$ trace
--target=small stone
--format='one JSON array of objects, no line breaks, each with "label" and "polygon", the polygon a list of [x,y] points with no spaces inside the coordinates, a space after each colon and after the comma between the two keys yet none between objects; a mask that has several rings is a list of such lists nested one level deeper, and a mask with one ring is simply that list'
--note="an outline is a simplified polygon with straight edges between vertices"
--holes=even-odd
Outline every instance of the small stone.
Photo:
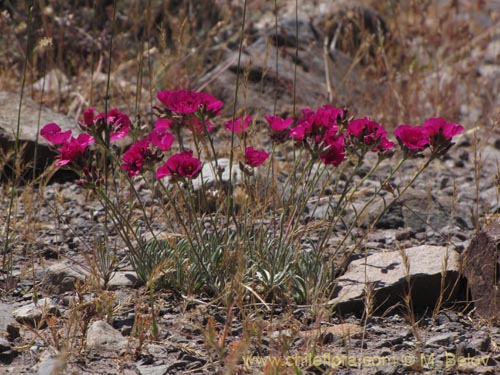
[{"label": "small stone", "polygon": [[114,273],[107,285],[109,289],[113,290],[121,288],[125,288],[134,287],[137,283],[138,279],[136,273],[132,271],[119,271]]},{"label": "small stone", "polygon": [[106,322],[102,320],[92,323],[88,329],[86,342],[89,349],[105,350],[110,351],[117,352],[121,351],[126,348],[128,340],[118,331]]},{"label": "small stone", "polygon": [[57,294],[61,294],[65,292],[74,290],[75,286],[77,282],[84,282],[89,275],[89,273],[81,267],[70,262],[62,262],[56,263],[48,267],[42,281],[42,284],[47,291]]},{"label": "small stone", "polygon": [[33,303],[23,306],[13,311],[13,316],[18,322],[28,324],[34,326],[38,326],[41,322],[42,318],[54,315],[59,315],[60,313],[57,307],[50,298],[44,298],[39,300],[37,304]]},{"label": "small stone", "polygon": [[427,340],[425,344],[426,346],[441,345],[449,345],[452,339],[458,335],[454,332],[450,332],[452,333],[444,333],[433,337]]},{"label": "small stone", "polygon": [[401,241],[405,240],[409,240],[411,238],[411,234],[412,234],[410,230],[397,230],[395,236],[396,240]]},{"label": "small stone", "polygon": [[470,244],[463,254],[464,274],[467,280],[470,290],[470,294],[477,312],[482,318],[496,318],[500,310],[500,304],[498,300],[499,293],[497,272],[499,255],[498,243],[500,239],[500,218],[496,219],[475,235]]},{"label": "small stone", "polygon": [[467,346],[471,348],[475,351],[486,352],[489,348],[491,343],[491,339],[489,335],[485,334],[487,335],[483,335],[480,337],[476,337],[471,340]]},{"label": "small stone", "polygon": [[65,362],[59,358],[55,358],[51,356],[50,356],[45,359],[39,364],[38,375],[45,375],[62,374],[64,370],[65,366]]},{"label": "small stone", "polygon": [[163,375],[168,373],[169,366],[167,365],[161,365],[159,366],[137,366],[137,371],[138,371],[140,375]]},{"label": "small stone", "polygon": [[450,322],[456,322],[459,318],[458,314],[456,312],[452,311],[449,311],[445,312],[440,312],[435,318],[436,324],[441,325],[443,325]]},{"label": "small stone", "polygon": [[20,327],[16,324],[9,324],[8,326],[7,324],[6,331],[8,336],[7,337],[9,341],[13,341],[17,338],[20,337]]},{"label": "small stone", "polygon": [[415,239],[419,240],[420,241],[425,240],[427,237],[427,233],[423,232],[420,232],[415,234]]},{"label": "small stone", "polygon": [[13,350],[12,344],[2,337],[0,337],[0,361],[1,363],[10,364],[14,358],[18,355],[18,353],[14,348]]},{"label": "small stone", "polygon": [[466,162],[470,161],[469,160],[469,153],[468,151],[465,151],[461,152],[459,156],[460,160],[462,160]]},{"label": "small stone", "polygon": [[374,325],[369,328],[369,332],[378,335],[382,335],[387,333],[387,329],[385,329],[377,325]]}]

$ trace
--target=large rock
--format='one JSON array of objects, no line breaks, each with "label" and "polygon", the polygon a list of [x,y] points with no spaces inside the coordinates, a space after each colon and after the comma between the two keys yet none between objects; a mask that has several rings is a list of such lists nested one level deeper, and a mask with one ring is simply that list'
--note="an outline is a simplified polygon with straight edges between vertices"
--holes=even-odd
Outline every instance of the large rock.
[{"label": "large rock", "polygon": [[498,218],[474,236],[463,256],[464,274],[467,279],[472,300],[477,312],[481,317],[488,319],[498,318],[500,307],[499,277],[498,272],[500,268],[499,250],[500,238],[500,219]]},{"label": "large rock", "polygon": [[[237,73],[241,74],[240,84],[238,89],[237,108],[244,108],[251,113],[273,113],[275,105],[279,113],[290,114],[292,107],[291,103],[296,103],[298,109],[304,106],[316,107],[328,102],[329,91],[335,103],[367,108],[378,98],[370,98],[371,102],[366,101],[363,96],[369,88],[381,90],[380,85],[360,77],[360,70],[352,57],[344,50],[339,50],[339,46],[344,46],[346,40],[352,40],[354,36],[346,33],[348,28],[344,28],[334,49],[330,27],[335,29],[334,22],[355,22],[346,20],[348,9],[354,9],[345,2],[335,10],[326,7],[321,13],[314,6],[296,19],[294,15],[281,14],[277,29],[274,25],[274,19],[267,22],[260,22],[261,26],[254,34],[251,44],[245,46],[240,57],[237,43],[230,43],[221,50],[225,57],[219,65],[201,78],[201,89],[207,89],[227,104],[234,101]],[[356,7],[358,16],[370,22],[375,15],[375,11]],[[229,114],[233,107],[229,104],[224,110]],[[359,33],[355,37],[361,41]],[[330,23],[327,19],[337,20]],[[365,17],[365,13],[374,15]],[[367,27],[367,33],[371,33]]]},{"label": "large rock", "polygon": [[[28,167],[34,160],[35,148],[37,151],[37,168],[41,170],[52,161],[55,155],[49,148],[45,139],[37,136],[41,127],[48,123],[56,122],[63,129],[71,129],[75,135],[80,132],[77,122],[65,116],[40,105],[27,96],[27,92],[25,92],[21,108],[19,140],[23,155],[24,166]],[[7,154],[12,151],[14,147],[18,121],[19,101],[20,98],[18,93],[13,93],[0,91],[0,149]]]},{"label": "large rock", "polygon": [[[438,301],[442,302],[456,298],[463,289],[460,273],[459,253],[448,247],[422,245],[399,251],[381,252],[352,262],[344,275],[338,278],[336,296],[329,303],[343,313],[350,312],[362,312],[366,299],[366,287],[373,288],[373,296],[372,303],[376,313],[403,302],[403,298],[408,294],[408,279],[411,286],[411,300],[414,308],[425,306],[434,307]],[[441,293],[444,298],[440,300]]]}]

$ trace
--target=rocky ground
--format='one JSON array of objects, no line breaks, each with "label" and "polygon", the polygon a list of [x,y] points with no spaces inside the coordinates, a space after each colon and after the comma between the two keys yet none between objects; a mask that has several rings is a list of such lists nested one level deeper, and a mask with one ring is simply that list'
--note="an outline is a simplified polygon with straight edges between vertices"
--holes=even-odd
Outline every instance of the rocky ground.
[{"label": "rocky ground", "polygon": [[[270,323],[268,310],[255,307],[256,323],[262,331],[260,341],[250,344],[248,357],[233,364],[239,373],[255,373],[263,370],[261,360],[272,360],[279,347],[286,344],[293,359],[305,373],[336,373],[397,374],[420,370],[431,373],[495,373],[500,369],[497,343],[500,338],[500,329],[494,321],[481,319],[465,301],[462,289],[452,294],[435,310],[435,291],[439,291],[444,250],[450,254],[447,271],[450,275],[460,269],[452,258],[467,248],[474,233],[476,185],[474,179],[475,167],[472,135],[464,135],[445,160],[436,161],[417,182],[400,209],[393,210],[369,236],[365,245],[370,255],[368,264],[388,268],[373,275],[380,303],[389,298],[395,299],[389,305],[375,302],[375,310],[368,320],[362,319],[363,295],[342,282],[355,280],[354,261],[339,281],[349,294],[339,293],[334,306],[275,306],[274,323]],[[209,317],[224,325],[228,311],[201,298],[175,296],[161,291],[157,292],[160,340],[142,342],[137,338],[138,320],[150,325],[148,315],[137,307],[137,299],[147,304],[143,289],[133,287],[137,276],[129,269],[121,267],[108,284],[108,301],[101,294],[89,293],[75,286],[75,280],[90,282],[89,261],[81,254],[89,252],[87,243],[98,230],[103,213],[98,204],[87,199],[84,191],[72,182],[51,184],[45,188],[44,203],[39,212],[35,242],[35,274],[29,274],[31,258],[21,250],[27,245],[16,241],[13,246],[18,250],[14,266],[15,288],[3,296],[0,308],[2,362],[7,374],[34,373],[47,374],[64,361],[64,349],[58,350],[58,341],[67,340],[60,318],[78,314],[71,301],[82,298],[89,311],[83,314],[85,321],[74,324],[88,324],[85,349],[70,359],[64,373],[128,373],[133,374],[214,373],[220,370],[217,354],[206,345],[206,328]],[[496,164],[500,157],[499,141],[491,143],[495,135],[479,136],[483,158],[479,188],[479,212],[495,212],[497,205]],[[419,276],[413,291],[414,315],[408,312],[401,300],[405,276],[400,252],[387,252],[403,248],[411,259],[410,274]],[[226,345],[243,345],[239,340],[242,328],[238,314],[234,314]],[[323,356],[317,369],[309,362],[305,350],[311,340],[317,340],[316,349]],[[105,303],[110,303],[108,321],[91,319]],[[34,279],[37,286],[38,306],[33,305]],[[75,337],[70,341],[77,347],[84,337]],[[23,214],[23,203],[19,202],[19,216]],[[383,254],[388,256],[381,260],[374,259]],[[44,321],[45,327],[36,326]]]},{"label": "rocky ground", "polygon": [[[462,278],[461,257],[469,248],[477,230],[494,221],[499,208],[498,167],[500,160],[500,134],[494,114],[499,102],[496,93],[500,83],[500,34],[485,37],[462,59],[454,59],[452,70],[439,72],[443,93],[454,83],[453,114],[466,128],[446,157],[434,161],[406,194],[380,221],[338,280],[338,290],[330,303],[312,306],[288,304],[252,306],[246,311],[225,307],[203,296],[182,296],[163,290],[154,293],[159,329],[158,338],[151,338],[151,315],[148,309],[149,296],[143,287],[136,286],[137,277],[126,260],[124,247],[118,249],[119,265],[104,289],[94,277],[91,246],[103,228],[104,210],[95,199],[72,181],[55,180],[42,189],[28,185],[18,189],[12,226],[13,278],[1,273],[0,324],[0,372],[8,374],[139,374],[143,375],[236,373],[379,374],[425,373],[432,374],[494,374],[500,372],[500,326],[495,318],[482,316],[466,294],[468,280]],[[273,73],[273,63],[265,69],[259,59],[268,34],[258,31],[246,47],[243,59],[259,77],[246,85],[249,94],[241,105],[259,113],[271,113],[276,81],[264,80],[263,71],[289,89],[293,49],[283,56],[283,66]],[[300,104],[313,106],[325,100],[328,92],[322,70],[322,45],[313,43],[316,37],[310,25],[323,30],[320,20],[310,21],[312,12],[326,12],[321,6],[311,10],[305,6],[301,26],[304,46],[298,88]],[[345,83],[342,79],[348,69],[343,61],[352,62],[353,56],[337,54],[337,62],[345,71],[335,70],[331,78],[339,100],[346,103],[351,100],[374,116],[383,97],[361,102],[354,99],[360,90],[356,69]],[[225,51],[221,71],[210,72],[201,80],[222,98],[229,97],[223,87],[234,87],[234,48]],[[475,13],[470,11],[468,22],[480,19],[488,30],[498,26],[491,10]],[[421,160],[413,160],[394,178],[393,186],[404,186]],[[279,38],[273,37],[284,45],[292,38],[294,19],[285,14]],[[11,110],[16,106],[0,104],[0,129],[9,129],[15,117]],[[368,275],[374,286],[374,298],[370,301],[362,289],[366,269],[364,261],[374,268]],[[0,219],[5,221],[9,203],[8,183],[3,182]],[[326,208],[321,205],[303,215],[308,222],[321,221]],[[283,89],[278,100],[283,112],[290,111],[291,93]],[[377,216],[375,208],[360,219],[360,233]],[[23,111],[29,119],[22,126],[32,130],[37,123],[29,111]],[[457,71],[477,77],[475,87],[465,77],[461,85]],[[411,303],[405,304],[407,277],[412,280]],[[272,18],[268,13],[255,28],[264,31]],[[36,132],[27,130],[23,136],[29,147]],[[437,79],[435,74],[422,77],[421,87]],[[366,80],[363,89],[370,90],[379,83]],[[41,113],[45,122],[52,122],[50,111]],[[369,187],[377,183],[376,176],[362,186]],[[8,142],[9,131],[3,131],[2,142]],[[430,99],[422,101],[419,111],[429,105]],[[449,289],[442,295],[443,277]],[[251,339],[243,339],[243,332],[252,332]],[[412,48],[423,48],[417,40]],[[359,196],[360,203],[370,197]],[[480,29],[475,36],[485,35]]]}]

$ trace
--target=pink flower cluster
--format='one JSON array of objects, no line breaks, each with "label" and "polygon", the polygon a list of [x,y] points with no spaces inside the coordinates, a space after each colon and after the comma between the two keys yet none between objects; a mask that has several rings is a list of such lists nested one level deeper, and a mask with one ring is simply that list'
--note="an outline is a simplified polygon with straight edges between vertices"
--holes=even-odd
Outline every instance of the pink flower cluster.
[{"label": "pink flower cluster", "polygon": [[355,145],[358,145],[370,147],[372,152],[376,152],[384,154],[390,154],[391,150],[395,145],[393,142],[387,139],[387,132],[381,125],[367,118],[357,119],[350,122],[347,128],[347,132]]},{"label": "pink flower cluster", "polygon": [[367,118],[353,120],[346,125],[347,121],[345,111],[327,104],[316,111],[307,108],[302,110],[302,117],[297,120],[293,127],[294,119],[285,119],[273,116],[267,116],[266,119],[272,131],[272,138],[281,142],[291,139],[309,149],[313,154],[318,156],[325,164],[337,166],[345,159],[347,149],[349,145],[355,148],[367,148],[382,155],[391,155],[390,150],[395,144],[387,139],[387,132],[381,125]]},{"label": "pink flower cluster", "polygon": [[94,108],[88,108],[83,115],[83,120],[78,124],[86,132],[80,134],[77,138],[71,137],[72,131],[68,130],[63,132],[57,124],[51,123],[44,126],[39,134],[49,142],[56,146],[61,145],[58,149],[60,153],[56,166],[62,166],[74,161],[86,151],[89,145],[94,144],[96,137],[104,140],[108,131],[109,135],[109,140],[114,141],[123,138],[129,133],[131,122],[129,117],[115,108],[106,113],[95,114]]},{"label": "pink flower cluster", "polygon": [[201,170],[201,161],[197,158],[193,157],[193,151],[189,150],[172,155],[162,167],[158,168],[156,176],[157,179],[160,179],[166,176],[170,176],[174,178],[181,178],[186,177],[192,179],[197,177]]},{"label": "pink flower cluster", "polygon": [[172,113],[179,115],[189,115],[200,111],[205,112],[213,116],[218,114],[223,107],[223,102],[206,93],[200,92],[201,93],[184,90],[177,90],[175,91],[160,91],[157,95],[158,100]]},{"label": "pink flower cluster", "polygon": [[329,105],[325,105],[316,111],[306,108],[302,110],[302,117],[296,121],[291,118],[282,118],[274,116],[266,116],[265,118],[271,129],[272,133],[271,138],[279,142],[283,142],[290,138],[291,139],[311,150],[314,155],[319,155],[319,157],[326,165],[339,165],[345,158],[344,136],[339,133],[339,126],[344,114],[343,110]]},{"label": "pink flower cluster", "polygon": [[104,137],[103,132],[109,132],[109,137],[110,141],[115,141],[124,138],[129,132],[131,124],[129,116],[123,113],[119,112],[119,110],[115,108],[106,113],[95,114],[95,108],[92,107],[86,110],[83,115],[83,120],[79,123],[81,128],[95,136],[99,135]]},{"label": "pink flower cluster", "polygon": [[40,135],[55,146],[60,146],[58,149],[59,153],[58,160],[55,164],[57,166],[63,166],[75,160],[87,150],[88,146],[94,143],[94,138],[88,134],[84,133],[80,134],[77,138],[71,137],[72,131],[68,130],[63,133],[61,129],[56,123],[50,123],[41,128]]},{"label": "pink flower cluster", "polygon": [[417,153],[425,148],[429,145],[434,155],[438,156],[447,150],[452,144],[451,140],[455,136],[463,132],[464,129],[462,125],[447,122],[444,118],[431,118],[426,120],[422,126],[401,125],[395,130],[394,134],[405,151],[411,153]]},{"label": "pink flower cluster", "polygon": [[[390,157],[394,152],[395,143],[387,138],[387,132],[383,126],[368,118],[349,119],[345,110],[330,105],[326,105],[315,110],[304,108],[299,118],[283,118],[271,115],[265,117],[271,131],[271,138],[277,142],[294,141],[296,146],[306,148],[313,156],[327,165],[337,166],[344,161],[348,153],[363,155],[368,152],[378,153],[379,157]],[[122,156],[121,168],[131,177],[140,174],[146,166],[162,160],[164,152],[170,150],[175,140],[174,134],[179,134],[183,127],[197,134],[211,131],[214,127],[209,121],[220,113],[224,103],[206,93],[198,93],[185,90],[160,91],[157,96],[163,107],[156,107],[158,118],[148,135],[136,141]],[[60,153],[56,165],[61,166],[76,160],[97,138],[100,142],[113,141],[123,138],[129,133],[131,126],[130,118],[115,108],[106,113],[95,114],[93,107],[84,112],[80,127],[87,132],[75,138],[71,136],[71,130],[63,131],[56,123],[47,124],[41,131],[41,136],[57,146]],[[450,140],[464,130],[461,125],[450,123],[442,118],[430,118],[421,126],[399,125],[394,134],[406,155],[414,156],[429,146],[433,157],[443,155],[452,144]],[[156,178],[160,179],[168,176],[173,179],[194,178],[200,173],[202,166],[201,160],[193,155],[193,151],[185,150],[179,139],[180,152],[173,154],[156,171]],[[253,120],[250,115],[225,122],[224,126],[227,130],[240,135],[246,144],[247,132]],[[244,156],[244,163],[251,168],[260,166],[271,156],[265,151],[246,146]]]}]

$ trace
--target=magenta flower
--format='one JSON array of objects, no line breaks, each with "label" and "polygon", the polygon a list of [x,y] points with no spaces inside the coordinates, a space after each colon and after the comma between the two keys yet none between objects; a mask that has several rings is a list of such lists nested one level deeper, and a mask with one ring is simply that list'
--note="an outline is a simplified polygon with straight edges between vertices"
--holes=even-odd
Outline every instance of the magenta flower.
[{"label": "magenta flower", "polygon": [[377,145],[376,149],[372,149],[373,152],[377,152],[387,157],[391,157],[394,153],[394,150],[391,150],[396,144],[385,137],[383,137]]},{"label": "magenta flower", "polygon": [[427,130],[430,137],[440,134],[446,138],[450,139],[459,134],[463,132],[464,128],[460,124],[448,123],[445,119],[441,118],[431,118],[426,120],[423,126]]},{"label": "magenta flower", "polygon": [[189,150],[183,152],[172,155],[163,166],[159,167],[157,171],[156,178],[160,179],[166,176],[170,176],[174,178],[181,178],[186,177],[191,179],[195,179],[201,170],[201,161],[197,158],[193,157],[193,151]]},{"label": "magenta flower", "polygon": [[374,145],[380,141],[381,139],[385,138],[387,133],[385,129],[379,124],[366,118],[352,120],[347,129],[347,133],[356,138],[357,140],[362,142],[366,145],[370,146]]},{"label": "magenta flower", "polygon": [[440,151],[437,153],[445,153],[447,149],[452,145],[451,139],[455,136],[463,132],[464,130],[463,126],[459,125],[460,124],[448,123],[444,118],[431,118],[426,120],[423,126],[427,131],[429,136],[431,148],[435,152]]},{"label": "magenta flower", "polygon": [[83,119],[84,120],[79,123],[82,128],[86,130],[86,129],[91,127],[94,125],[95,115],[95,107],[91,107],[84,111],[83,115]]},{"label": "magenta flower", "polygon": [[308,121],[304,120],[300,119],[302,120],[299,120],[296,126],[290,130],[289,135],[290,138],[292,138],[297,141],[303,141],[306,137],[311,131],[312,129],[312,125],[313,124]]},{"label": "magenta flower", "polygon": [[368,146],[372,146],[371,151],[381,153],[387,156],[391,156],[393,154],[389,150],[396,145],[393,142],[388,140],[386,136],[387,134],[386,130],[379,124],[366,118],[361,119],[355,119],[349,124],[346,131],[350,136],[355,146],[360,143]]},{"label": "magenta flower", "polygon": [[40,135],[44,138],[49,142],[55,144],[63,144],[68,140],[71,135],[72,131],[70,130],[62,132],[60,127],[54,123],[49,123],[44,126],[40,131]]},{"label": "magenta flower", "polygon": [[129,148],[122,156],[123,163],[121,165],[121,169],[127,172],[128,176],[132,177],[140,173],[144,164],[144,161],[148,152],[150,140],[146,138],[138,141]]},{"label": "magenta flower", "polygon": [[170,129],[173,124],[173,121],[169,119],[168,119],[161,118],[157,119],[154,125],[154,129],[157,130],[166,130]]},{"label": "magenta flower", "polygon": [[114,141],[125,137],[129,132],[131,124],[130,118],[125,113],[121,113],[118,109],[114,108],[106,113],[100,113],[96,115],[94,113],[94,108],[89,108],[84,112],[83,119],[79,124],[84,130],[89,130],[93,128],[97,125],[100,127],[95,130],[91,130],[99,132],[103,130],[103,125],[110,127],[110,141]]},{"label": "magenta flower", "polygon": [[174,136],[168,131],[173,122],[167,119],[158,119],[155,123],[154,129],[150,132],[148,137],[152,144],[160,149],[160,150],[165,151],[169,149],[172,145],[174,140]]},{"label": "magenta flower", "polygon": [[225,124],[226,129],[235,133],[240,133],[245,132],[249,125],[252,120],[252,116],[248,116],[245,118],[241,117],[234,120],[234,122],[231,120],[227,121]]},{"label": "magenta flower", "polygon": [[327,165],[332,165],[337,166],[342,163],[345,158],[344,140],[344,136],[342,135],[335,137],[333,135],[328,137],[328,140],[324,143],[326,143],[326,148],[322,151],[320,155],[320,159]]},{"label": "magenta flower", "polygon": [[326,105],[319,108],[316,112],[314,121],[314,125],[327,128],[336,127],[338,124],[338,120],[343,114],[343,110],[335,107],[331,105]]},{"label": "magenta flower", "polygon": [[204,110],[214,115],[218,114],[225,104],[211,95],[207,93],[203,92],[199,93],[198,92],[198,97],[204,107]]},{"label": "magenta flower", "polygon": [[223,107],[223,103],[214,97],[206,93],[200,93],[184,90],[177,90],[175,91],[162,91],[158,92],[157,97],[167,108],[170,111],[177,114],[184,115],[192,114],[200,110],[204,110],[213,115],[217,115]]},{"label": "magenta flower", "polygon": [[110,141],[114,141],[125,137],[128,133],[130,129],[131,122],[129,117],[125,114],[118,111],[118,109],[114,108],[108,112],[107,123],[112,129],[110,133]]},{"label": "magenta flower", "polygon": [[65,165],[69,163],[85,152],[88,146],[94,143],[94,138],[86,133],[82,133],[76,138],[72,137],[59,148],[60,155],[58,157],[59,161],[54,165],[59,166]]},{"label": "magenta flower", "polygon": [[308,108],[302,109],[303,117],[299,119],[296,126],[290,130],[289,136],[297,141],[304,141],[308,136],[317,144],[323,142],[325,133],[329,131],[338,132],[338,118],[343,115],[343,110],[334,107],[330,105],[325,105],[315,112]]},{"label": "magenta flower", "polygon": [[263,164],[268,157],[269,157],[269,153],[268,153],[264,151],[257,150],[250,146],[245,148],[245,163],[250,166],[253,167],[257,167]]},{"label": "magenta flower", "polygon": [[280,132],[284,131],[290,127],[294,121],[293,118],[286,118],[286,119],[279,117],[271,115],[267,115],[269,116],[265,116],[265,118],[269,125],[272,130],[276,132]]},{"label": "magenta flower", "polygon": [[394,134],[398,140],[402,145],[408,149],[417,151],[422,150],[429,144],[429,136],[428,131],[424,127],[418,126],[403,125],[399,125],[395,130]]},{"label": "magenta flower", "polygon": [[289,137],[297,141],[303,141],[308,135],[312,133],[314,120],[315,120],[315,112],[308,108],[302,109],[303,117],[298,120],[296,126],[289,131]]}]

